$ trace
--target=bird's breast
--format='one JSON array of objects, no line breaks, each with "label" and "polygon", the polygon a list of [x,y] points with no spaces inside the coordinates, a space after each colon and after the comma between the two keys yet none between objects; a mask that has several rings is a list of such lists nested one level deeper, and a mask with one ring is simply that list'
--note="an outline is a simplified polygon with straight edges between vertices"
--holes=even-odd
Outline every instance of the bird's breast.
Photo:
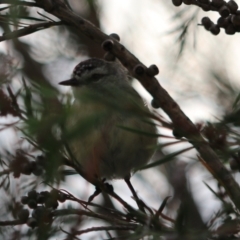
[{"label": "bird's breast", "polygon": [[71,150],[75,157],[81,164],[85,172],[91,177],[120,178],[124,178],[133,170],[145,164],[149,159],[153,152],[152,148],[156,143],[156,138],[150,137],[142,133],[155,133],[156,129],[154,125],[148,123],[139,117],[119,110],[98,102],[80,103],[74,103],[74,104],[68,123],[68,129],[73,132],[72,139],[69,139]]}]

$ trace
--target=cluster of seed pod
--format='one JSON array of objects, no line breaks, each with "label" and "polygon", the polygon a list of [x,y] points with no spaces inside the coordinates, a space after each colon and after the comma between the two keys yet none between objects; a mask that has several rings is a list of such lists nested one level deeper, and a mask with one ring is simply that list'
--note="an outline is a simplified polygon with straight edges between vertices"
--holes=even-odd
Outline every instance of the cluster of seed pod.
[{"label": "cluster of seed pod", "polygon": [[12,156],[12,159],[9,165],[9,169],[12,173],[13,171],[13,176],[16,178],[20,177],[21,174],[28,175],[32,174],[32,172],[35,176],[39,176],[43,174],[44,170],[43,166],[42,165],[43,161],[41,156],[36,157],[36,161],[30,161],[24,152],[25,151],[20,150],[17,150],[15,156]]},{"label": "cluster of seed pod", "polygon": [[231,0],[227,2],[223,0],[172,0],[172,1],[175,6],[179,6],[183,3],[187,4],[188,5],[196,5],[200,7],[205,11],[216,11],[218,12],[220,16],[216,24],[211,21],[210,18],[206,17],[202,18],[201,24],[205,27],[205,29],[211,32],[212,34],[217,35],[220,33],[220,28],[221,28],[225,29],[225,33],[231,35],[235,34],[236,32],[240,32],[240,11],[238,10],[238,6],[236,2],[233,0]]},{"label": "cluster of seed pod", "polygon": [[[12,100],[3,92],[5,91],[0,90],[0,103],[1,101],[0,110],[0,116],[8,116],[6,115],[10,114],[14,116],[19,116],[15,108],[14,108]],[[1,81],[3,80],[2,76],[0,76],[1,77]]]},{"label": "cluster of seed pod", "polygon": [[107,61],[115,61],[115,57],[110,51],[112,48],[114,44],[114,41],[112,39],[116,40],[116,41],[120,42],[120,38],[118,34],[114,33],[113,33],[109,35],[110,37],[110,38],[104,41],[103,40],[102,47],[105,52],[106,50],[105,56],[104,54],[104,59]]},{"label": "cluster of seed pod", "polygon": [[67,195],[54,189],[49,192],[47,191],[43,191],[39,193],[34,190],[28,192],[27,196],[22,196],[21,199],[21,203],[25,205],[28,205],[29,208],[33,210],[31,214],[31,217],[29,217],[29,210],[27,209],[23,209],[19,212],[18,217],[20,221],[26,222],[29,227],[34,228],[42,224],[47,224],[53,221],[53,216],[52,211],[57,208],[59,204],[58,202],[63,202],[67,199]]},{"label": "cluster of seed pod", "polygon": [[208,125],[204,126],[204,127],[201,131],[203,135],[208,141],[211,147],[216,150],[223,150],[227,148],[228,146],[227,137],[227,132],[225,128],[219,125],[214,125],[209,123]]}]

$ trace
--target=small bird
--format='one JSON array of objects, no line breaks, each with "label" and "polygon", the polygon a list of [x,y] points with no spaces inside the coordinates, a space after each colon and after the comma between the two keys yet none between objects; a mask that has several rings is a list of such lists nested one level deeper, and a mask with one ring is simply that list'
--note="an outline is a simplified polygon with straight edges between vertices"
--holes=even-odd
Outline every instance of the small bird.
[{"label": "small bird", "polygon": [[75,99],[71,108],[71,112],[67,121],[66,127],[72,137],[68,139],[69,147],[75,159],[81,166],[84,172],[89,179],[99,178],[100,179],[123,179],[128,177],[131,173],[147,163],[153,154],[157,141],[156,127],[152,119],[153,116],[145,105],[142,99],[129,82],[129,78],[126,69],[118,62],[108,62],[103,59],[92,58],[81,62],[74,68],[71,79],[58,83],[72,88]]}]

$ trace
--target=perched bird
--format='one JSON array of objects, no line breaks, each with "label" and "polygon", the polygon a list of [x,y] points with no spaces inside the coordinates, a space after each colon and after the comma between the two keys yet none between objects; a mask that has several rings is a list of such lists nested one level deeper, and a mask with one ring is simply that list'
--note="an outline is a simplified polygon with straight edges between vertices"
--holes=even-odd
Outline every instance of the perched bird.
[{"label": "perched bird", "polygon": [[142,99],[130,84],[126,69],[119,62],[108,62],[104,60],[95,58],[91,58],[78,64],[73,71],[71,79],[60,82],[61,85],[71,86],[75,99],[71,108],[71,112],[67,121],[67,129],[70,133],[71,138],[68,139],[69,147],[75,159],[81,166],[84,172],[89,179],[99,178],[114,179],[128,177],[133,171],[147,163],[153,154],[157,142],[156,131],[156,127],[151,118],[153,116],[145,105]]}]

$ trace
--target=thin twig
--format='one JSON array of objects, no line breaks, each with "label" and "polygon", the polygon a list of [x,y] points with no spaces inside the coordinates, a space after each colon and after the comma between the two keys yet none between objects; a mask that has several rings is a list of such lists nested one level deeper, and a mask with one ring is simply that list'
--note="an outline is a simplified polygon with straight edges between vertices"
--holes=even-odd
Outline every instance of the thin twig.
[{"label": "thin twig", "polygon": [[5,33],[1,36],[0,37],[0,42],[6,40],[17,38],[28,35],[35,32],[45,29],[50,27],[59,25],[63,25],[63,22],[61,21],[57,22],[47,22],[35,24],[30,25],[21,29],[12,32],[6,33]]},{"label": "thin twig", "polygon": [[26,223],[21,220],[11,220],[9,221],[0,221],[0,226],[9,226],[22,225],[20,224]]},{"label": "thin twig", "polygon": [[9,85],[7,88],[7,90],[9,95],[12,101],[12,103],[16,110],[16,114],[17,113],[19,118],[23,120],[27,120],[26,119],[22,114],[22,112],[20,108],[19,107],[16,96],[14,95]]},{"label": "thin twig", "polygon": [[54,20],[44,15],[37,11],[38,14],[43,17],[47,19],[51,22],[56,22]]},{"label": "thin twig", "polygon": [[60,192],[67,193],[67,199],[73,201],[77,202],[86,209],[90,211],[92,211],[87,207],[90,206],[97,207],[101,209],[101,210],[105,210],[108,214],[110,213],[115,215],[116,217],[116,214],[120,216],[118,217],[125,217],[125,214],[115,209],[111,209],[95,203],[90,202],[90,203],[86,201],[82,200],[79,199],[74,196],[66,190],[62,189],[64,190],[60,190]]},{"label": "thin twig", "polygon": [[124,230],[124,231],[135,230],[136,228],[136,226],[132,227],[134,226],[103,226],[101,227],[95,227],[89,228],[79,231],[74,232],[75,234],[80,235],[85,233],[98,231],[102,231],[117,230],[115,231]]},{"label": "thin twig", "polygon": [[95,218],[105,220],[109,222],[116,223],[114,224],[119,224],[127,226],[129,225],[134,227],[135,226],[139,226],[138,224],[130,223],[126,220],[118,220],[120,219],[113,216],[114,215],[108,216],[109,215],[100,214],[95,212],[91,212],[83,210],[75,209],[61,209],[53,211],[53,215],[55,217],[59,217],[67,215],[77,215],[81,216],[84,215],[86,216]]},{"label": "thin twig", "polygon": [[[170,197],[169,195],[168,198],[167,196],[161,204],[159,208],[155,214],[152,218],[151,223],[155,225],[156,227],[160,226],[159,216],[162,216],[162,212],[167,203],[167,202]],[[168,218],[167,220],[169,220]]]},{"label": "thin twig", "polygon": [[143,212],[135,210],[134,208],[127,203],[120,197],[114,192],[108,192],[106,191],[108,194],[118,201],[131,213],[132,213],[139,223],[145,224],[147,222],[148,218],[148,216],[143,213]]},{"label": "thin twig", "polygon": [[145,205],[142,200],[139,199],[137,194],[131,183],[130,178],[130,176],[129,176],[124,179],[132,194],[133,194],[134,200],[135,200],[137,204],[139,209],[143,212],[146,213],[144,208],[145,206]]}]

